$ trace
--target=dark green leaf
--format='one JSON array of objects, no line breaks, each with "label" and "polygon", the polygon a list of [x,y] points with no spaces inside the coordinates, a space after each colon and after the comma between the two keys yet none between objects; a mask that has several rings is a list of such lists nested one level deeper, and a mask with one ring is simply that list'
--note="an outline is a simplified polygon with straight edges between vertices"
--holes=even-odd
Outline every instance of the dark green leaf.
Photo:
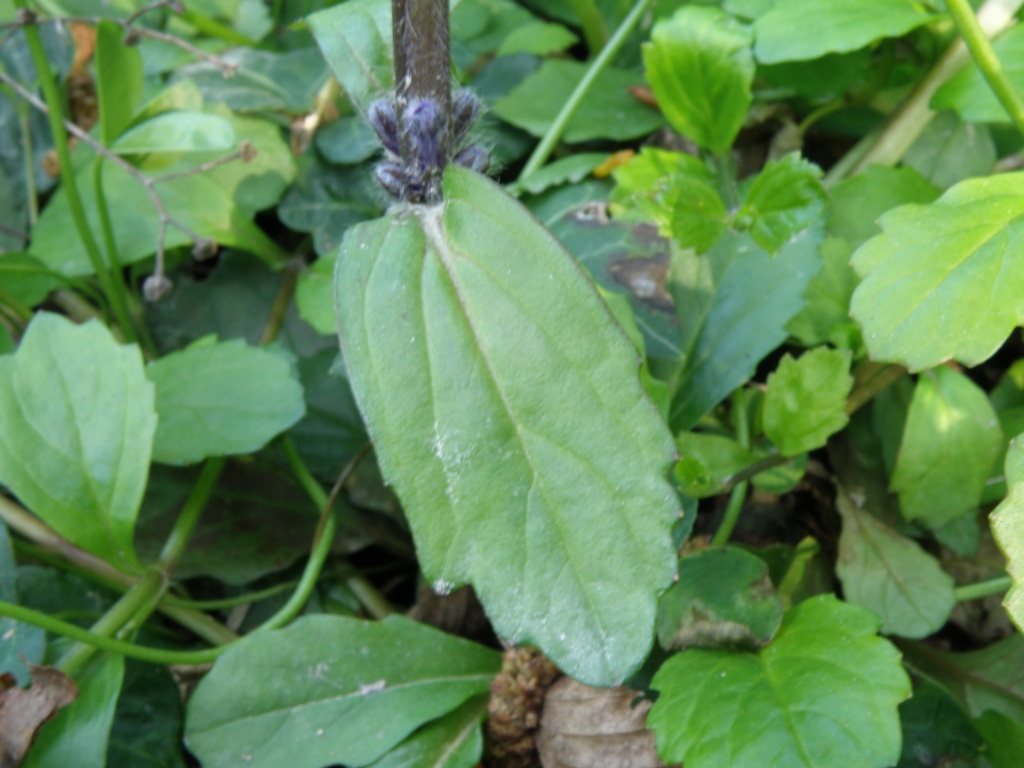
[{"label": "dark green leaf", "polygon": [[155,384],[158,424],[153,452],[154,461],[178,465],[195,463],[209,457],[254,452],[299,420],[304,413],[303,393],[292,366],[284,355],[265,349],[247,346],[241,339],[222,342],[199,342],[183,351],[170,354],[149,365],[145,374]]},{"label": "dark green leaf", "polygon": [[643,50],[648,79],[661,107],[673,128],[702,146],[722,156],[728,151],[740,128],[752,100],[751,90],[754,68],[750,50],[751,36],[749,30],[724,12],[713,8],[689,6],[680,10],[670,19],[659,22],[652,32],[651,41]]},{"label": "dark green leaf", "polygon": [[[26,664],[42,664],[46,643],[45,631],[37,627],[4,618],[0,620],[0,670],[14,674],[20,686],[27,685],[30,677]],[[18,593],[15,580],[16,573],[13,552],[6,526],[0,521],[0,600],[18,605]]]},{"label": "dark green leaf", "polygon": [[[1005,123],[1010,119],[977,66],[972,62],[938,89],[930,104],[936,109],[954,109],[967,123]],[[1018,93],[1024,92],[1024,28],[1016,26],[1003,33],[993,44],[993,49],[999,60],[1002,73]]]},{"label": "dark green leaf", "polygon": [[[982,362],[995,352],[1016,324],[1024,323],[1024,310],[1017,299],[1024,291],[1024,270],[1018,264],[1024,254],[1019,242],[1024,226],[1024,172],[960,182],[931,205],[906,205],[886,213],[881,220],[884,233],[868,241],[854,254],[851,263],[863,279],[853,296],[851,312],[864,328],[865,341],[874,360],[899,362],[916,371],[953,359],[970,366]],[[979,307],[977,296],[987,297]]]},{"label": "dark green leaf", "polygon": [[161,666],[135,661],[127,661],[122,691],[116,710],[107,750],[106,766],[120,768],[185,768],[181,739],[183,716],[179,689],[168,670]]},{"label": "dark green leaf", "polygon": [[123,44],[123,27],[110,21],[102,21],[96,28],[95,73],[100,125],[100,141],[109,148],[131,123],[143,94],[143,78],[142,61],[139,51],[134,47]]},{"label": "dark green leaf", "polygon": [[310,15],[306,20],[324,56],[354,105],[363,113],[372,101],[393,87],[393,55],[391,43],[391,9],[387,0],[351,0]]},{"label": "dark green leaf", "polygon": [[448,714],[422,727],[394,749],[372,765],[372,768],[470,768],[479,764],[483,746],[480,724],[487,711],[487,697],[477,697],[468,701]]},{"label": "dark green leaf", "polygon": [[873,59],[872,50],[860,49],[848,53],[824,55],[812,61],[784,62],[772,65],[762,65],[758,67],[758,75],[777,87],[791,89],[798,95],[811,100],[837,100],[845,94],[854,86],[871,76]]},{"label": "dark green leaf", "polygon": [[[642,84],[643,78],[625,70],[606,68],[600,74],[569,122],[563,137],[568,144],[600,139],[627,140],[647,135],[663,125],[661,114],[632,97],[629,88]],[[587,65],[574,61],[554,59],[546,61],[513,90],[494,104],[495,115],[537,137],[544,135],[587,70]]]},{"label": "dark green leaf", "polygon": [[0,253],[0,291],[28,307],[33,307],[40,303],[50,292],[60,285],[60,281],[49,274],[45,266],[37,259],[25,253]]},{"label": "dark green leaf", "polygon": [[1019,436],[1010,442],[1005,464],[1006,481],[1009,491],[1007,497],[993,512],[990,519],[993,535],[1007,559],[1007,570],[1014,581],[1014,585],[1004,599],[1004,605],[1011,618],[1018,627],[1024,626],[1024,506],[1020,497],[1024,491],[1024,450],[1019,442]]},{"label": "dark green leaf", "polygon": [[770,162],[757,176],[748,190],[743,204],[735,216],[735,227],[748,230],[755,242],[767,251],[774,253],[817,218],[825,206],[827,195],[820,181],[821,172],[818,167],[800,157],[798,153],[790,153],[779,160]]},{"label": "dark green leaf", "polygon": [[54,720],[41,729],[23,764],[23,768],[106,768],[107,745],[124,674],[124,657],[106,653],[92,662],[76,679],[79,690],[79,697]]},{"label": "dark green leaf", "polygon": [[975,727],[986,740],[985,757],[993,768],[1017,768],[1021,756],[1024,752],[1024,726],[1003,714],[989,709],[974,721]]},{"label": "dark green leaf", "polygon": [[854,385],[850,371],[851,353],[820,347],[805,353],[796,361],[788,354],[783,357],[775,371],[768,377],[763,409],[763,422],[765,433],[784,456],[792,456],[824,446],[828,438],[846,425],[848,418],[845,412],[846,398]]},{"label": "dark green leaf", "polygon": [[[526,210],[487,179],[452,166],[445,175],[445,204],[356,226],[345,238],[338,273],[338,311],[351,383],[372,436],[383,472],[402,500],[416,538],[423,571],[441,592],[466,579],[472,582],[499,634],[513,641],[534,643],[566,671],[588,682],[610,684],[635,669],[647,653],[653,632],[657,592],[670,582],[674,563],[670,530],[679,506],[664,476],[674,449],[669,433],[639,384],[637,353],[575,262]],[[594,568],[595,563],[614,563],[615,569]]]},{"label": "dark green leaf", "polygon": [[930,766],[936,768],[975,765],[972,761],[977,758],[983,745],[982,739],[961,705],[945,689],[926,679],[917,684],[912,697],[899,706],[903,732],[903,745],[901,759],[896,768],[920,768]]},{"label": "dark green leaf", "polygon": [[29,509],[72,543],[114,563],[131,567],[136,563],[132,539],[139,506],[145,485],[156,424],[153,387],[145,378],[139,348],[119,346],[104,326],[94,321],[78,327],[59,315],[40,313],[33,319],[15,356],[0,358],[0,478]]},{"label": "dark green leaf", "polygon": [[772,586],[766,563],[753,554],[732,547],[718,547],[686,556],[679,561],[679,580],[662,596],[659,607],[658,638],[662,646],[671,650],[690,648],[719,648],[733,646],[757,647],[767,645],[779,627],[783,612],[782,601]]},{"label": "dark green leaf", "polygon": [[810,599],[787,611],[773,643],[756,653],[690,649],[676,654],[661,667],[652,684],[661,694],[648,716],[648,724],[656,733],[659,755],[668,762],[684,762],[687,768],[762,768],[766,765],[808,768],[842,765],[846,768],[885,768],[896,762],[901,748],[897,705],[910,694],[910,682],[900,664],[900,652],[875,634],[879,623],[868,611],[839,602],[831,595]]},{"label": "dark green leaf", "polygon": [[486,690],[501,666],[498,653],[395,615],[378,623],[338,617],[313,616],[299,619],[287,629],[254,634],[222,656],[196,690],[187,708],[186,743],[206,768],[244,767],[255,768],[314,768],[339,762],[354,766],[365,766],[380,758],[418,727],[447,713]]},{"label": "dark green leaf", "polygon": [[755,22],[756,41],[755,52],[759,61],[766,63],[814,59],[829,53],[839,53],[856,50],[885,37],[898,37],[934,19],[914,0],[779,0]]},{"label": "dark green leaf", "polygon": [[344,164],[356,164],[364,161],[379,153],[382,149],[379,140],[367,121],[360,116],[346,116],[327,124],[317,131],[315,140],[317,150],[329,163]]},{"label": "dark green leaf", "polygon": [[722,435],[687,432],[682,432],[675,438],[680,458],[675,468],[675,475],[684,493],[697,499],[720,494],[726,489],[725,481],[733,474],[756,461],[758,456],[743,447],[734,439]]},{"label": "dark green leaf", "polygon": [[984,392],[965,375],[946,367],[939,367],[920,376],[909,409],[904,433],[891,483],[892,490],[898,492],[903,515],[909,520],[920,520],[930,527],[939,527],[977,508],[981,500],[985,484],[1001,451],[1004,439],[995,413]]},{"label": "dark green leaf", "polygon": [[821,226],[812,226],[802,232],[773,257],[754,244],[748,236],[727,232],[715,247],[705,255],[680,254],[673,263],[670,284],[684,338],[684,357],[673,404],[671,423],[675,429],[688,429],[732,391],[752,375],[758,362],[786,338],[785,325],[804,305],[803,292],[821,264],[818,248],[821,238]]},{"label": "dark green leaf", "polygon": [[879,217],[887,211],[898,206],[913,203],[925,204],[933,202],[940,195],[940,190],[911,168],[889,168],[872,164],[860,174],[840,182],[831,189],[831,203],[828,210],[827,232],[831,236],[844,239],[854,248],[882,232],[877,222]]},{"label": "dark green leaf", "polygon": [[[938,187],[944,189],[971,177],[988,175],[993,172],[997,158],[997,150],[988,126],[961,121],[953,112],[942,112],[935,116],[903,157],[903,162],[905,166],[916,170]],[[931,202],[927,201],[906,201],[907,202]]]},{"label": "dark green leaf", "polygon": [[835,501],[843,521],[836,572],[843,585],[843,593],[850,602],[871,610],[882,619],[882,632],[907,637],[926,637],[944,625],[956,603],[953,579],[941,569],[938,561],[910,539],[903,536],[854,504],[845,492],[841,492]]}]

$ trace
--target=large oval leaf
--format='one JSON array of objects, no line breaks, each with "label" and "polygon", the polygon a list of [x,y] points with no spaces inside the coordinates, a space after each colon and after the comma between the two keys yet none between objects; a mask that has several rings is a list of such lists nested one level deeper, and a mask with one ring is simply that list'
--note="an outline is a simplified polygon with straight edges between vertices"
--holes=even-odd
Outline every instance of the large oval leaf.
[{"label": "large oval leaf", "polygon": [[658,592],[670,582],[675,565],[669,529],[677,516],[677,499],[664,477],[673,452],[672,438],[639,383],[637,353],[570,255],[518,203],[485,178],[453,166],[446,174],[444,205],[401,209],[389,217],[352,228],[344,241],[337,276],[339,322],[350,379],[385,474],[402,499],[416,539],[424,571],[442,591],[459,582],[472,581],[498,632],[511,640],[536,644],[568,673],[591,684],[610,684],[626,676],[644,659],[652,638]]},{"label": "large oval leaf", "polygon": [[0,483],[6,484],[30,509],[70,542],[111,562],[131,566],[136,564],[133,542],[133,532],[147,476],[156,423],[153,386],[146,380],[138,347],[121,347],[98,321],[77,326],[59,315],[41,313],[33,319],[15,356],[0,358]]},{"label": "large oval leaf", "polygon": [[921,370],[951,359],[974,366],[991,356],[1017,324],[1024,322],[1024,172],[960,182],[931,205],[905,205],[888,212],[879,220],[884,231],[860,247],[850,262],[863,279],[853,296],[850,314],[863,325],[865,342],[873,359],[903,363],[913,370]]}]

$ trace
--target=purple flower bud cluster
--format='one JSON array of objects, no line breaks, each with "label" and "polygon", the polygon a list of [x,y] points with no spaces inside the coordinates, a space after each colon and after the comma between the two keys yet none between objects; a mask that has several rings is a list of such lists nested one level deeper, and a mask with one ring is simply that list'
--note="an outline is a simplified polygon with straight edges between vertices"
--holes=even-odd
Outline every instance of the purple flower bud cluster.
[{"label": "purple flower bud cluster", "polygon": [[[470,93],[464,90],[455,96],[452,107],[449,142],[441,141],[445,122],[437,103],[429,99],[414,99],[406,105],[400,117],[392,99],[378,100],[370,106],[367,117],[387,153],[378,165],[375,172],[378,183],[393,197],[406,202],[425,202],[433,195],[445,166],[450,162],[484,173],[489,165],[489,155],[481,146],[467,143],[468,135],[480,112],[479,101]],[[402,159],[402,145],[407,146],[408,158]]]}]

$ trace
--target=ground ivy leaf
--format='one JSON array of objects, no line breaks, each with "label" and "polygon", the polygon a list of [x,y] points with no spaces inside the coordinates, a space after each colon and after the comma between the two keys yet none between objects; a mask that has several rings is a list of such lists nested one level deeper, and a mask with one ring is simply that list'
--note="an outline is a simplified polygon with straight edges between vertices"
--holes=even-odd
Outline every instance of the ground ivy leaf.
[{"label": "ground ivy leaf", "polygon": [[[577,143],[597,139],[629,140],[649,134],[663,125],[663,118],[658,112],[636,100],[630,93],[630,87],[642,84],[643,78],[629,71],[612,68],[605,68],[570,120],[562,139],[568,143]],[[494,111],[501,119],[538,137],[544,135],[587,70],[587,65],[581,62],[558,59],[549,59],[494,105]]]},{"label": "ground ivy leaf", "polygon": [[206,768],[280,768],[316,768],[341,762],[353,766],[365,766],[382,757],[417,728],[449,712],[471,698],[487,692],[489,684],[501,667],[499,653],[396,615],[380,622],[319,615],[301,618],[287,629],[254,634],[220,657],[198,687],[188,705],[185,732],[186,744]]},{"label": "ground ivy leaf", "polygon": [[483,749],[483,740],[480,725],[487,712],[488,696],[482,696],[471,699],[448,714],[422,727],[390,752],[372,765],[372,768],[471,768],[478,765]]},{"label": "ground ivy leaf", "polygon": [[755,54],[760,62],[768,63],[814,59],[829,53],[839,53],[857,50],[881,38],[900,36],[934,19],[934,15],[927,13],[916,0],[779,0],[755,22],[756,41]]},{"label": "ground ivy leaf", "polygon": [[824,446],[830,436],[844,427],[849,420],[845,412],[846,398],[854,385],[850,372],[851,352],[819,347],[803,354],[798,360],[786,353],[775,371],[768,377],[763,409],[763,422],[765,433],[784,456],[793,456]]},{"label": "ground ivy leaf", "polygon": [[783,611],[782,600],[772,587],[767,564],[756,555],[732,547],[717,547],[686,556],[679,561],[679,580],[662,596],[659,607],[658,638],[662,647],[675,650],[693,647],[716,648],[739,645],[754,647],[767,644],[779,628]]},{"label": "ground ivy leaf", "polygon": [[667,762],[683,761],[688,768],[761,768],[765,765],[807,768],[841,764],[847,768],[884,768],[897,762],[900,752],[900,727],[896,706],[910,694],[910,682],[901,666],[899,651],[877,635],[878,621],[869,611],[843,603],[831,595],[808,599],[787,612],[773,643],[756,653],[690,649],[673,656],[661,668],[651,684],[661,695],[648,715],[648,724],[656,733],[659,754]]},{"label": "ground ivy leaf", "polygon": [[156,425],[153,386],[146,380],[139,348],[118,345],[105,327],[96,321],[79,326],[60,316],[42,312],[34,317],[15,355],[0,358],[0,479],[26,506],[70,542],[113,563],[134,566],[133,532],[146,480]]},{"label": "ground ivy leaf", "polygon": [[836,502],[843,521],[836,572],[843,585],[843,594],[849,602],[871,610],[882,619],[882,632],[907,637],[918,638],[930,635],[944,625],[956,603],[953,578],[943,571],[935,558],[910,539],[903,536],[854,504],[845,492],[840,492]]},{"label": "ground ivy leaf", "polygon": [[167,355],[146,367],[146,375],[155,384],[157,413],[159,418],[153,453],[154,462],[179,465],[195,463],[210,457],[254,452],[302,418],[305,412],[302,388],[293,367],[285,356],[271,350],[253,347],[238,339],[216,343],[198,342],[184,350]]},{"label": "ground ivy leaf", "polygon": [[[1001,345],[1014,326],[1024,322],[1024,242],[1024,173],[1014,173],[960,182],[931,205],[907,205],[888,212],[880,218],[884,232],[861,246],[850,261],[863,279],[854,294],[850,313],[861,323],[872,359],[902,363],[912,370],[920,370],[953,359],[971,367],[985,360]],[[982,306],[976,299],[985,296]]]},{"label": "ground ivy leaf", "polygon": [[946,367],[940,367],[919,376],[909,409],[902,440],[891,480],[891,489],[899,494],[901,511],[907,520],[920,520],[930,527],[939,527],[977,508],[981,500],[987,480],[1004,444],[997,416],[984,392],[965,375]]},{"label": "ground ivy leaf", "polygon": [[[1009,121],[1008,115],[979,69],[972,61],[962,70],[951,78],[938,89],[932,99],[931,106],[936,109],[951,109],[956,111],[964,121],[971,123],[1005,123]],[[1024,87],[1024,27],[1016,26],[999,36],[993,44],[993,49],[1000,62],[1002,72],[1019,94]]]},{"label": "ground ivy leaf", "polygon": [[743,204],[735,216],[735,227],[748,229],[752,237],[762,248],[773,253],[811,223],[824,209],[828,196],[820,180],[821,169],[793,152],[776,161],[769,162],[751,184]]},{"label": "ground ivy leaf", "polygon": [[751,376],[758,362],[786,339],[786,323],[804,306],[803,293],[822,263],[818,248],[822,235],[822,226],[810,226],[773,257],[759,247],[745,234],[727,232],[707,254],[678,253],[672,264],[669,286],[674,297],[684,344],[684,357],[677,377],[670,423],[677,430],[689,429],[727,395]]},{"label": "ground ivy leaf", "polygon": [[993,512],[990,519],[994,538],[1007,558],[1007,570],[1015,584],[1004,598],[1004,605],[1013,622],[1024,631],[1024,497],[1024,449],[1018,439],[1013,439],[1006,457],[1005,471],[1008,495]]},{"label": "ground ivy leaf", "polygon": [[684,7],[671,17],[656,24],[651,35],[651,42],[642,47],[648,80],[662,109],[673,128],[702,147],[721,155],[729,150],[752,103],[751,86],[755,69],[750,50],[751,36],[749,29],[719,9],[704,7]]},{"label": "ground ivy leaf", "polygon": [[446,172],[444,205],[411,209],[353,228],[346,237],[338,269],[338,315],[351,385],[364,416],[384,474],[402,500],[415,537],[423,571],[442,591],[463,580],[472,582],[499,634],[513,641],[536,644],[565,671],[588,683],[608,685],[625,677],[644,660],[653,635],[657,593],[670,582],[676,564],[669,531],[679,511],[676,496],[664,478],[674,450],[670,434],[640,385],[638,354],[574,260],[529,213],[486,178],[452,166]]}]

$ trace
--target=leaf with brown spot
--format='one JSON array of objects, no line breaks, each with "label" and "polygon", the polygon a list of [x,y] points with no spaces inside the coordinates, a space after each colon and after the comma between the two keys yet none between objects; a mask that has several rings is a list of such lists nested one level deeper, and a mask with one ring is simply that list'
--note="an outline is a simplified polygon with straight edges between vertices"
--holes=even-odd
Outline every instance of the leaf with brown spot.
[{"label": "leaf with brown spot", "polygon": [[23,761],[41,726],[56,715],[58,710],[69,705],[78,695],[78,689],[72,678],[55,668],[30,665],[32,676],[31,686],[26,689],[18,688],[12,675],[5,673],[0,676],[0,768],[17,768]]}]

